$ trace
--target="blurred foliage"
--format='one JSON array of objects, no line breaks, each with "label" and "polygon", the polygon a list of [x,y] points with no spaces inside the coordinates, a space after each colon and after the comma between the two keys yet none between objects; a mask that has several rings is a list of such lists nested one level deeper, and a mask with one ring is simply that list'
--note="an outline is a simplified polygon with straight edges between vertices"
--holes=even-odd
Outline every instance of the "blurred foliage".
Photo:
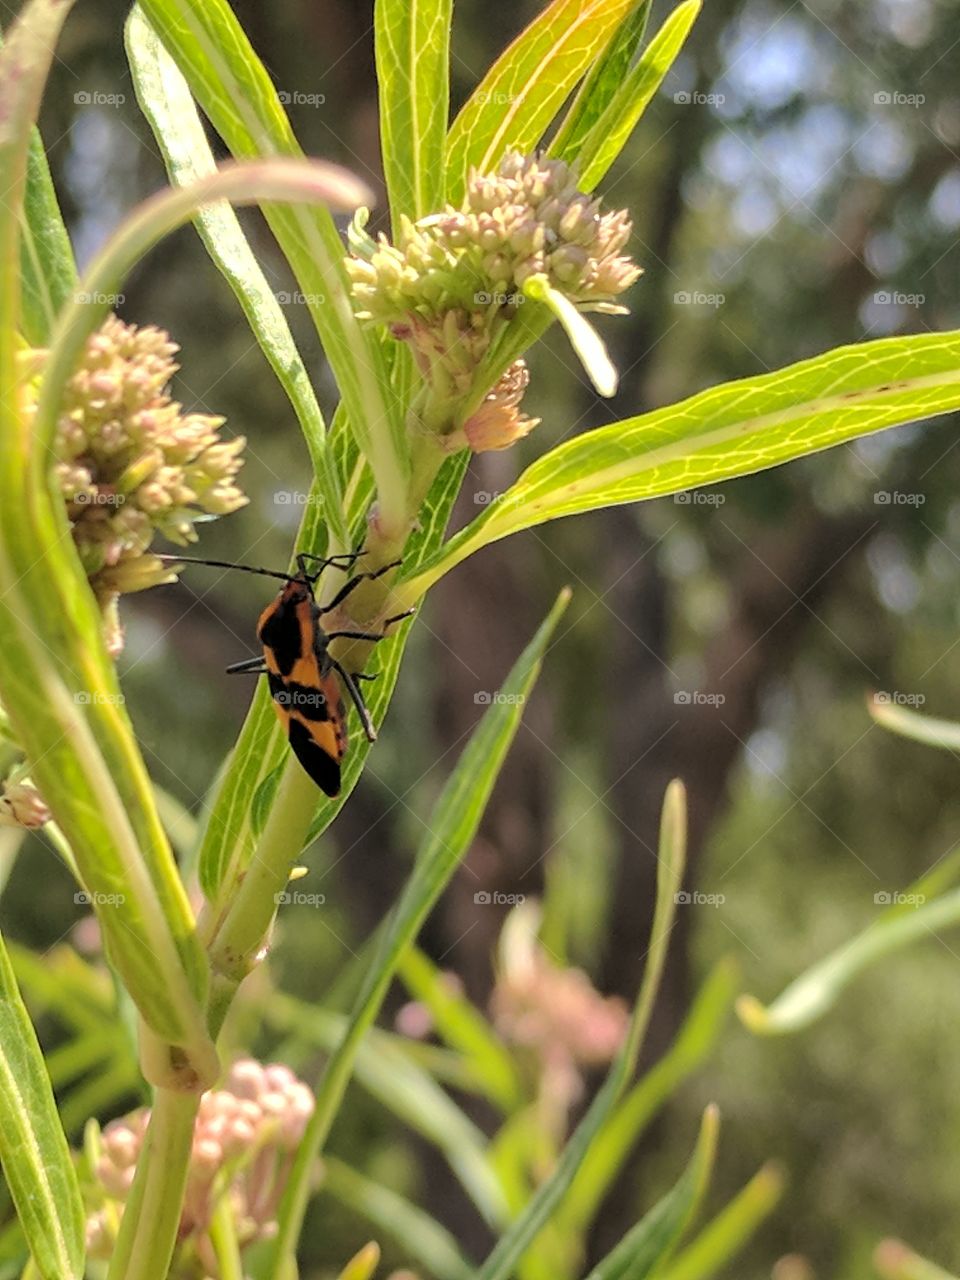
[{"label": "blurred foliage", "polygon": [[[623,791],[660,790],[656,765],[701,708],[673,701],[719,672],[728,702],[714,708],[731,754],[676,762],[706,814],[692,888],[724,899],[683,908],[687,963],[663,1015],[675,1029],[685,1001],[724,955],[736,956],[746,988],[769,1000],[802,970],[876,917],[874,895],[903,887],[955,848],[960,818],[954,759],[884,733],[866,716],[864,693],[880,688],[948,717],[960,713],[954,670],[960,607],[955,423],[944,422],[855,445],[715,490],[713,503],[670,501],[529,534],[464,566],[462,588],[439,587],[414,638],[391,717],[362,782],[362,805],[311,853],[305,888],[325,894],[324,909],[289,908],[277,929],[273,981],[305,999],[364,947],[362,925],[405,872],[452,738],[492,665],[458,613],[495,583],[505,603],[491,605],[504,649],[514,651],[563,582],[576,587],[571,619],[554,652],[553,692],[538,691],[526,730],[549,816],[534,834],[548,883],[545,935],[557,953],[615,980],[611,920],[622,895],[617,869],[654,837],[632,827]],[[773,0],[712,0],[675,72],[601,190],[636,213],[634,249],[647,274],[630,296],[634,315],[609,336],[625,381],[615,402],[601,405],[580,378],[562,334],[553,334],[532,361],[530,411],[542,417],[537,453],[571,421],[584,428],[861,337],[956,326],[960,124],[953,5],[926,0],[878,0],[799,7]],[[772,1155],[789,1169],[790,1191],[731,1276],[760,1280],[780,1254],[808,1257],[815,1277],[861,1280],[879,1238],[895,1234],[957,1271],[958,1104],[950,1072],[960,1046],[955,944],[949,934],[891,959],[861,979],[833,1014],[795,1039],[757,1040],[730,1021],[712,1059],[667,1106],[639,1166],[621,1184],[628,1222],[674,1182],[704,1103],[719,1102],[726,1130],[707,1208],[718,1211]],[[190,408],[223,413],[252,443],[244,479],[252,509],[210,533],[205,553],[280,564],[307,491],[308,458],[278,388],[194,232],[184,229],[136,273],[120,315],[167,326],[184,350],[175,392]],[[265,593],[237,575],[210,587],[171,586],[127,608],[123,687],[155,781],[196,811],[239,724],[249,692],[220,674],[227,661],[246,656]],[[134,199],[161,184],[163,169],[134,106],[121,45],[122,5],[101,4],[72,14],[42,129],[73,236],[85,258]],[[279,88],[325,100],[289,106],[304,146],[377,182],[370,4],[235,6]],[[431,1207],[458,1234],[464,1216],[442,1166],[357,1085],[331,1148],[342,1162]],[[470,903],[479,884],[497,884],[505,849],[487,840],[460,875],[465,887],[435,929],[434,960],[482,992],[492,984],[492,924]],[[2,916],[14,938],[52,948],[81,914],[49,854],[31,842],[4,895]],[[457,3],[453,95],[460,102],[494,54],[538,8]],[[316,1210],[308,1225],[317,1275],[333,1275],[366,1227],[347,1210],[333,1218]],[[473,464],[477,506],[510,483],[523,459],[497,456]],[[321,1051],[300,1028],[273,1026],[254,1049],[311,1061]],[[280,296],[293,288],[257,215],[240,214]],[[321,388],[332,391],[301,307],[284,305]],[[503,843],[518,821],[507,793],[489,825]],[[751,611],[783,590],[766,631],[750,632]],[[814,541],[824,545],[812,581],[792,572]],[[635,748],[626,757],[613,725],[627,714]],[[452,675],[434,703],[424,692],[437,669]],[[85,105],[93,91],[126,96],[118,105]],[[519,582],[534,582],[533,601],[516,600]],[[42,903],[34,890],[36,862],[45,867]],[[646,738],[646,713],[663,740]]]}]

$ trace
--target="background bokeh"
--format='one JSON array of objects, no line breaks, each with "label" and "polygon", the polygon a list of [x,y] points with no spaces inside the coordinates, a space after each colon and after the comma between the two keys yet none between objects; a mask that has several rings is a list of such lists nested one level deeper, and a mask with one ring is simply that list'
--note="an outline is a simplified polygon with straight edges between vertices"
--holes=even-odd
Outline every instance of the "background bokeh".
[{"label": "background bokeh", "polygon": [[[960,818],[955,760],[887,735],[868,719],[864,696],[877,689],[938,714],[960,716],[960,516],[956,422],[943,418],[715,489],[553,525],[485,550],[438,587],[424,609],[386,728],[357,793],[311,860],[306,888],[326,894],[326,909],[285,912],[272,962],[279,983],[315,1000],[393,900],[452,752],[563,583],[575,597],[473,851],[425,933],[429,952],[484,1004],[505,907],[474,902],[478,888],[548,898],[547,930],[606,992],[635,991],[651,912],[656,818],[666,780],[683,776],[691,797],[691,887],[715,899],[682,907],[649,1054],[662,1050],[702,976],[722,954],[737,957],[745,989],[770,999],[793,975],[876,916],[876,896],[902,887],[953,849]],[[543,424],[516,450],[475,459],[455,521],[465,522],[547,444],[737,376],[765,371],[844,342],[959,325],[957,236],[960,225],[960,10],[949,0],[709,0],[684,55],[602,190],[635,215],[633,251],[645,268],[627,318],[601,322],[624,378],[615,401],[598,401],[558,332],[533,353],[528,408]],[[895,1234],[958,1269],[960,942],[949,934],[876,968],[823,1023],[789,1041],[757,1041],[731,1020],[717,1054],[669,1105],[597,1228],[598,1250],[676,1177],[705,1100],[718,1100],[724,1116],[716,1204],[773,1155],[790,1171],[790,1193],[730,1275],[759,1280],[781,1254],[803,1253],[819,1277],[861,1278],[878,1237]],[[308,488],[307,457],[294,421],[228,290],[187,227],[137,270],[118,312],[127,321],[164,324],[183,348],[176,392],[186,405],[220,413],[250,442],[243,480],[251,505],[201,534],[201,554],[282,565]],[[164,789],[196,811],[242,719],[250,686],[221,674],[226,663],[253,653],[253,623],[270,590],[253,579],[198,571],[182,584],[125,600],[124,690],[151,770]],[[55,178],[81,262],[134,202],[163,183],[163,168],[135,102],[122,50],[123,4],[80,4],[69,21],[42,123]],[[281,92],[306,151],[340,161],[379,186],[371,4],[332,0],[265,5],[244,0],[235,7]],[[332,1147],[425,1203],[471,1244],[477,1229],[429,1156],[359,1095]],[[80,912],[53,856],[38,845],[3,899],[13,935],[42,948],[61,938]],[[452,92],[459,103],[537,4],[457,0]],[[335,393],[303,308],[262,223],[250,212],[243,218],[329,406]],[[345,1258],[363,1230],[344,1216],[310,1225],[314,1265]],[[43,862],[45,894],[36,898],[35,862]]]}]

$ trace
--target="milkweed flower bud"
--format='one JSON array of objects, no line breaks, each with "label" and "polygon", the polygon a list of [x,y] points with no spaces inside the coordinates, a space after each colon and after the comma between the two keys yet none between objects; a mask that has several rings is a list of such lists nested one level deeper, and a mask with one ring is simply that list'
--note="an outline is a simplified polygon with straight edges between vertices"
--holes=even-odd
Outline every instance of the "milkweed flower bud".
[{"label": "milkweed flower bud", "polygon": [[50,820],[51,814],[39,791],[29,781],[8,779],[0,790],[0,825],[33,829],[41,827]]},{"label": "milkweed flower bud", "polygon": [[[241,1248],[270,1236],[276,1229],[276,1211],[298,1147],[314,1109],[313,1093],[286,1067],[278,1063],[265,1066],[247,1058],[234,1064],[222,1088],[202,1095],[195,1124],[188,1177],[178,1236],[181,1245],[190,1244],[206,1266],[214,1267],[208,1232],[218,1195],[228,1196]],[[101,1137],[101,1155],[95,1172],[100,1192],[121,1205],[128,1195],[149,1123],[149,1110],[142,1108],[106,1126]],[[118,1216],[107,1208],[100,1209],[88,1223],[88,1243],[95,1256],[108,1256],[112,1243],[110,1225]]]},{"label": "milkweed flower bud", "polygon": [[228,514],[248,501],[234,481],[242,463],[243,438],[220,440],[221,417],[185,411],[169,394],[168,386],[178,367],[173,357],[178,349],[162,328],[127,324],[112,315],[88,339],[77,369],[67,384],[56,429],[56,474],[66,506],[72,534],[88,577],[105,613],[119,594],[139,590],[170,578],[170,571],[147,550],[156,533],[182,546],[196,540],[194,523],[209,516]]},{"label": "milkweed flower bud", "polygon": [[519,359],[509,366],[492,391],[488,393],[481,405],[464,423],[463,436],[473,452],[478,453],[508,448],[538,425],[540,419],[530,417],[519,410],[519,406],[530,379],[525,360]]},{"label": "milkweed flower bud", "polygon": [[425,423],[448,436],[448,448],[466,444],[478,451],[506,448],[536,424],[517,409],[527,381],[525,365],[511,365],[465,423],[462,410],[481,388],[475,386],[483,361],[500,332],[536,294],[537,301],[558,295],[578,311],[623,312],[615,299],[637,279],[641,270],[625,251],[632,227],[626,211],[602,212],[600,201],[578,190],[575,171],[562,161],[508,153],[494,174],[470,173],[463,203],[416,220],[401,218],[395,244],[382,234],[375,240],[365,232],[362,219],[354,222],[349,237],[352,252],[346,263],[359,318],[388,327],[393,336],[409,344],[433,400]]}]

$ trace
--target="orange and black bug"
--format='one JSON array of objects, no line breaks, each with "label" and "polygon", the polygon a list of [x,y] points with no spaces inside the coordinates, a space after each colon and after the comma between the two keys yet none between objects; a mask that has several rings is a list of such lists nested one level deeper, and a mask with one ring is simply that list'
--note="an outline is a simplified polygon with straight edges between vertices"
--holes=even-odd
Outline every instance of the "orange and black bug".
[{"label": "orange and black bug", "polygon": [[[401,563],[397,561],[371,572],[358,573],[349,578],[326,605],[316,603],[314,588],[323,570],[330,566],[348,573],[364,551],[328,557],[298,554],[296,575],[231,563],[174,556],[159,556],[161,560],[237,570],[278,578],[286,583],[275,600],[264,609],[257,624],[257,635],[263,647],[263,655],[230,665],[226,672],[267,675],[274,706],[292,749],[306,772],[327,796],[337,796],[341,783],[341,762],[347,748],[346,710],[340,686],[341,682],[357,710],[365,736],[371,743],[377,738],[358,683],[377,677],[349,671],[329,653],[329,644],[336,639],[379,641],[387,634],[348,630],[324,631],[320,619],[338,607],[363,581],[375,579]],[[410,611],[385,619],[384,629],[410,615]]]}]

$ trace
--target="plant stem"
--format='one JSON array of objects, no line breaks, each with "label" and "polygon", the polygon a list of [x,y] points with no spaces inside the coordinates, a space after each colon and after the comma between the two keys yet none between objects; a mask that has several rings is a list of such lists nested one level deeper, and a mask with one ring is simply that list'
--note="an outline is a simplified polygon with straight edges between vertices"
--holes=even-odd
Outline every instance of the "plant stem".
[{"label": "plant stem", "polygon": [[176,1242],[192,1144],[195,1118],[199,1102],[199,1095],[157,1089],[147,1135],[141,1153],[131,1193],[125,1208],[115,1251],[110,1263],[107,1280],[159,1280],[167,1275]]}]

